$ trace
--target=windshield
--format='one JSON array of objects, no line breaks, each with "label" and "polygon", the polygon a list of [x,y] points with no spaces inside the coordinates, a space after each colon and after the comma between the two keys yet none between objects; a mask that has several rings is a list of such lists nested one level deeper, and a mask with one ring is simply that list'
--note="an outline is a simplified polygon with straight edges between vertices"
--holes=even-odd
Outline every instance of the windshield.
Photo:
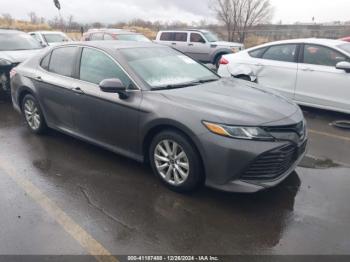
[{"label": "windshield", "polygon": [[350,54],[350,43],[346,43],[348,44],[343,44],[338,46],[338,48],[339,48],[346,52]]},{"label": "windshield", "polygon": [[152,41],[148,39],[148,38],[143,35],[133,34],[127,35],[129,34],[121,34],[116,36],[118,40],[129,41],[146,42],[150,42]]},{"label": "windshield", "polygon": [[209,81],[215,81],[219,79],[219,77],[211,71],[190,58],[177,51],[170,48],[165,48],[156,47],[152,48],[133,48],[120,50],[121,53],[127,61],[130,67],[153,89],[160,89],[175,88],[183,86],[183,87],[193,85],[197,83]]},{"label": "windshield", "polygon": [[44,37],[47,43],[53,43],[66,42],[70,40],[65,36],[61,34],[43,34]]},{"label": "windshield", "polygon": [[215,42],[220,41],[219,39],[214,33],[210,32],[203,32],[204,35],[208,42]]},{"label": "windshield", "polygon": [[31,36],[24,33],[14,34],[10,33],[12,34],[0,34],[0,51],[8,51],[25,50],[40,49],[42,48],[40,44],[34,39]]}]

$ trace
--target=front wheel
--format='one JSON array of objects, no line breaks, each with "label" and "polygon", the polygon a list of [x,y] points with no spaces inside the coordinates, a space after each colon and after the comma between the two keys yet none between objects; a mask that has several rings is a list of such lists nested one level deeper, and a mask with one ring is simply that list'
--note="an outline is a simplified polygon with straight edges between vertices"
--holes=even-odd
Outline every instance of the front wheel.
[{"label": "front wheel", "polygon": [[185,136],[178,132],[169,130],[160,133],[154,138],[150,147],[150,160],[153,171],[167,187],[176,192],[189,192],[194,190],[202,184],[203,180],[201,164],[199,156],[196,150],[194,149],[192,144]]},{"label": "front wheel", "polygon": [[22,110],[25,121],[27,125],[32,132],[37,134],[41,134],[45,132],[47,128],[46,123],[39,105],[35,97],[30,94],[27,94],[24,98],[22,104]]}]

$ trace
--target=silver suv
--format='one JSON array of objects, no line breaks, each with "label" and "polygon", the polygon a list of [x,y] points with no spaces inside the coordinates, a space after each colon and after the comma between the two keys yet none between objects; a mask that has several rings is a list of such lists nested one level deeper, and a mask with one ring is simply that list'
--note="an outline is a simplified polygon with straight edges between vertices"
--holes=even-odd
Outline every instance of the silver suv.
[{"label": "silver suv", "polygon": [[226,54],[239,52],[244,49],[244,45],[239,43],[220,41],[216,35],[209,31],[205,30],[170,30],[166,31],[162,31],[158,32],[155,42],[160,44],[164,44],[172,47],[188,55],[194,59],[203,63],[212,63],[218,67],[221,57]]}]

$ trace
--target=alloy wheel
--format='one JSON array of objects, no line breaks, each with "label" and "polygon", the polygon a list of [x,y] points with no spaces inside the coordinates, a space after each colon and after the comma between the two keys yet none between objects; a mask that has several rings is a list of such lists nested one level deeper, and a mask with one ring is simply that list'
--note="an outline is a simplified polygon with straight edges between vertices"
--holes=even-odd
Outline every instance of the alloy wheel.
[{"label": "alloy wheel", "polygon": [[30,99],[28,99],[25,101],[24,108],[25,118],[27,122],[31,129],[36,130],[38,130],[40,127],[41,122],[41,118],[38,107],[34,101]]},{"label": "alloy wheel", "polygon": [[174,141],[170,140],[163,140],[155,147],[154,158],[155,164],[158,171],[162,178],[168,183],[172,185],[178,186],[183,184],[187,179],[189,175],[190,171],[190,166],[188,157],[186,153],[180,145]]}]

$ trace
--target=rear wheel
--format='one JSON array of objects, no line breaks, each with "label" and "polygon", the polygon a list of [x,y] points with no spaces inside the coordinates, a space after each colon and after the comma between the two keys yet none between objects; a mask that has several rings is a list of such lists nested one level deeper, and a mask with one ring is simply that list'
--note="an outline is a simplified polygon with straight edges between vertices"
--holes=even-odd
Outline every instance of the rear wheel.
[{"label": "rear wheel", "polygon": [[47,129],[46,123],[39,105],[35,97],[30,94],[27,94],[24,98],[22,102],[22,110],[24,118],[26,123],[29,128],[33,133],[40,134],[44,133]]},{"label": "rear wheel", "polygon": [[196,188],[200,186],[203,180],[201,164],[197,151],[193,147],[193,146],[187,138],[180,133],[175,131],[169,130],[160,133],[154,138],[150,147],[150,153],[149,151],[151,165],[154,172],[168,188],[174,191],[181,192],[187,192],[195,190]]}]

